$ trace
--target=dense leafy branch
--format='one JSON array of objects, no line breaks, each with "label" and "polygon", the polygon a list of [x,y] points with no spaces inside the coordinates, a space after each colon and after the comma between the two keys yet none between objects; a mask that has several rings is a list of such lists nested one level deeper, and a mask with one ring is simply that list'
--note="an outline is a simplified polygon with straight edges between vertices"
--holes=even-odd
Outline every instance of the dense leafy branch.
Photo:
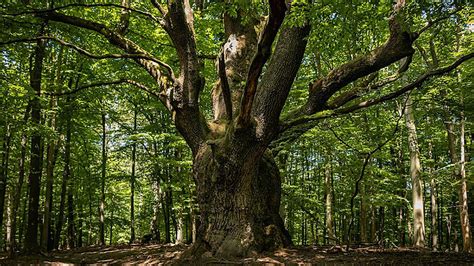
[{"label": "dense leafy branch", "polygon": [[72,3],[61,6],[55,7],[48,9],[39,9],[27,10],[15,13],[11,13],[5,14],[11,16],[20,16],[24,15],[35,14],[48,13],[76,7],[92,8],[97,7],[108,7],[124,9],[129,11],[143,16],[157,22],[161,25],[163,22],[163,20],[146,11],[134,9],[129,6],[110,3],[100,3],[90,4]]},{"label": "dense leafy branch", "polygon": [[274,154],[281,150],[282,145],[295,139],[302,135],[302,134],[316,125],[318,121],[331,117],[334,117],[354,112],[361,109],[365,108],[391,100],[404,94],[422,85],[423,83],[431,78],[445,74],[453,70],[464,62],[468,61],[474,57],[474,52],[473,52],[461,57],[451,64],[447,66],[433,70],[429,70],[414,81],[392,92],[382,96],[364,101],[345,107],[333,110],[327,110],[318,112],[312,115],[299,117],[293,120],[281,124],[280,130],[280,134],[277,139],[272,142],[271,147]]},{"label": "dense leafy branch", "polygon": [[158,94],[150,88],[143,84],[133,80],[129,79],[118,79],[120,80],[108,81],[98,82],[80,86],[74,89],[69,91],[59,92],[49,93],[45,93],[46,95],[57,96],[62,96],[74,94],[86,89],[97,87],[101,87],[105,86],[116,85],[126,83],[133,85],[144,91],[157,98],[161,100],[163,98],[162,95]]},{"label": "dense leafy branch", "polygon": [[39,39],[44,39],[56,41],[60,44],[73,49],[79,53],[88,57],[95,59],[113,59],[124,58],[135,59],[133,58],[140,59],[144,59],[152,61],[158,64],[167,70],[170,78],[174,78],[174,74],[172,68],[167,64],[153,57],[148,56],[145,54],[103,54],[101,55],[95,54],[89,51],[74,44],[65,41],[54,36],[40,36],[32,38],[24,38],[11,40],[3,42],[0,42],[0,45],[5,45],[14,43],[31,42],[35,42]]}]

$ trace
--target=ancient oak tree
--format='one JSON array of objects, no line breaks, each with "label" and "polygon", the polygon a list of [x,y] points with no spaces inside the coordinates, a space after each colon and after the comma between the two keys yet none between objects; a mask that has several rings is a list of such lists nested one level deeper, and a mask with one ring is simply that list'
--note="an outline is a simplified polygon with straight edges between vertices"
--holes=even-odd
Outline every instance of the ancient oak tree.
[{"label": "ancient oak tree", "polygon": [[[415,52],[414,43],[430,27],[443,19],[425,21],[424,27],[411,27],[404,0],[398,0],[386,15],[386,38],[380,45],[332,69],[329,73],[313,79],[309,86],[305,104],[281,115],[299,70],[309,51],[308,41],[319,21],[303,10],[319,5],[322,9],[325,4],[300,1],[270,0],[263,5],[269,12],[263,17],[254,16],[232,1],[216,1],[228,6],[222,11],[223,43],[218,55],[207,56],[199,51],[196,40],[195,20],[207,2],[183,0],[165,1],[152,0],[135,6],[133,1],[123,1],[119,4],[70,4],[41,9],[25,8],[25,11],[8,14],[13,17],[28,17],[49,22],[47,26],[62,34],[53,35],[46,32],[38,37],[13,40],[8,42],[33,42],[46,39],[58,43],[89,57],[97,59],[131,59],[153,78],[154,84],[139,82],[126,78],[83,86],[79,88],[128,83],[155,96],[168,109],[176,127],[192,151],[193,161],[193,176],[196,186],[200,217],[196,241],[188,254],[198,258],[204,254],[223,257],[242,256],[252,251],[262,251],[290,245],[291,239],[279,214],[281,190],[280,174],[273,157],[285,146],[316,125],[320,120],[349,113],[393,99],[417,88],[428,79],[447,73],[473,57],[473,53],[463,55],[446,66],[431,69],[405,83],[382,90],[402,75],[410,66],[411,58]],[[129,36],[129,32],[141,30],[132,28],[147,22],[167,34],[177,62],[165,62],[156,56],[160,51],[150,50],[137,39]],[[121,54],[116,53],[96,54],[58,37],[63,35],[75,37],[73,29],[79,28],[93,38],[99,36],[110,44],[109,51],[122,50]],[[219,78],[212,88],[212,118],[207,117],[201,98],[205,87],[204,63],[209,57],[216,58],[216,74]],[[117,21],[108,21],[76,11],[90,8],[107,8],[121,14]],[[405,58],[400,74],[385,80],[376,80],[372,74],[392,65],[396,65]]]}]

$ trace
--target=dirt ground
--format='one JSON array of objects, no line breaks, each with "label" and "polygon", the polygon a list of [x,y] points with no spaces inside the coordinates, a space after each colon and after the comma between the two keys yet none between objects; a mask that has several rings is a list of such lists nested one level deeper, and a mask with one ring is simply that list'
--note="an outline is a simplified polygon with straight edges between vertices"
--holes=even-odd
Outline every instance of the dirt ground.
[{"label": "dirt ground", "polygon": [[374,247],[355,248],[346,253],[341,247],[297,247],[289,249],[284,249],[269,253],[260,254],[238,260],[226,260],[210,259],[198,263],[189,261],[183,263],[179,257],[188,246],[167,244],[167,245],[152,244],[148,245],[127,245],[104,247],[90,247],[64,251],[58,251],[36,256],[19,256],[15,259],[7,259],[4,253],[0,255],[0,264],[5,265],[111,265],[165,265],[178,263],[182,265],[204,264],[211,265],[220,265],[224,264],[233,265],[474,265],[474,255],[470,254],[446,252],[431,252],[427,250],[399,249],[382,249]]}]

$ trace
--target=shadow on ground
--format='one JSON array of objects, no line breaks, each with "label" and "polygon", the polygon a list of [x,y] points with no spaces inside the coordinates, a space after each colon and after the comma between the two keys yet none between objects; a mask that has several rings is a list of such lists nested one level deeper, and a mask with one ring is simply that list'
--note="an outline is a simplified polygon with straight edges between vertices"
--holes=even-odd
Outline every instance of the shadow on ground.
[{"label": "shadow on ground", "polygon": [[111,264],[118,265],[165,265],[178,263],[183,264],[197,264],[220,265],[224,264],[235,265],[382,265],[474,265],[474,255],[462,253],[442,252],[431,252],[427,250],[419,250],[402,248],[396,249],[382,249],[374,247],[355,248],[346,253],[341,247],[299,247],[279,250],[271,253],[260,254],[238,260],[207,259],[198,263],[189,262],[183,263],[179,260],[180,254],[190,246],[169,244],[163,245],[157,244],[149,245],[125,245],[105,247],[91,247],[62,251],[58,251],[36,256],[19,256],[14,259],[8,259],[4,253],[0,255],[0,264],[5,265],[17,264],[28,265],[107,265]]}]

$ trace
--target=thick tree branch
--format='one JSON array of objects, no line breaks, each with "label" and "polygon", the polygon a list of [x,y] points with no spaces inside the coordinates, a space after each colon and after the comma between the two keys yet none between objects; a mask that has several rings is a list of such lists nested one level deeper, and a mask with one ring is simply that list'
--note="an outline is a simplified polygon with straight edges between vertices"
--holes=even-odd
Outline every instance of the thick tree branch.
[{"label": "thick tree branch", "polygon": [[422,85],[426,81],[431,78],[448,73],[456,68],[464,62],[468,61],[474,57],[474,52],[473,52],[461,57],[451,64],[445,67],[434,70],[430,70],[418,78],[413,82],[398,89],[391,93],[372,99],[360,102],[347,107],[334,110],[327,110],[316,113],[312,115],[297,118],[291,121],[281,123],[279,136],[269,144],[273,154],[275,155],[284,148],[285,145],[298,138],[306,132],[316,126],[318,122],[324,119],[338,116],[346,114],[394,99]]},{"label": "thick tree branch", "polygon": [[[120,48],[130,54],[139,54],[154,60],[139,58],[133,58],[137,63],[147,70],[147,71],[161,87],[166,88],[170,84],[162,83],[161,77],[160,64],[156,63],[157,60],[149,53],[130,40],[123,36],[117,32],[110,29],[103,24],[93,21],[77,17],[66,15],[53,11],[36,13],[34,14],[37,16],[49,20],[63,23],[94,31],[102,35],[112,44]],[[172,79],[172,83],[175,81],[174,77],[169,77]]]},{"label": "thick tree branch", "polygon": [[394,11],[389,20],[390,35],[385,43],[368,54],[359,57],[331,71],[327,76],[316,81],[310,85],[309,92],[309,98],[307,102],[301,109],[296,112],[296,115],[301,114],[309,115],[327,109],[327,101],[337,92],[345,86],[358,79],[392,64],[405,57],[412,55],[414,51],[412,44],[415,39],[415,35],[404,29],[399,12],[405,1],[401,1],[394,7]]},{"label": "thick tree branch", "polygon": [[319,112],[312,115],[301,117],[289,122],[282,124],[282,132],[294,126],[311,121],[318,120],[350,113],[355,111],[375,105],[393,99],[422,85],[424,82],[433,77],[442,75],[447,73],[453,70],[457,67],[464,62],[473,58],[474,56],[474,52],[468,54],[461,57],[451,64],[445,67],[434,70],[429,71],[419,77],[413,82],[409,84],[404,86],[393,92],[377,98],[371,99],[357,103],[347,107],[334,110],[328,110]]},{"label": "thick tree branch", "polygon": [[193,152],[195,154],[202,143],[206,139],[208,128],[203,115],[199,109],[199,95],[204,86],[204,79],[202,75],[202,70],[203,66],[200,61],[197,54],[195,34],[194,30],[193,13],[190,5],[189,0],[175,0],[173,1],[168,1],[168,9],[164,18],[166,25],[164,28],[170,37],[176,49],[180,64],[180,75],[175,83],[171,99],[170,99],[173,106],[175,124],[178,130],[183,136]]},{"label": "thick tree branch", "polygon": [[255,118],[257,125],[257,138],[263,137],[269,140],[274,137],[274,133],[278,132],[279,117],[287,98],[304,56],[307,41],[307,37],[310,31],[310,26],[306,25],[301,27],[286,27],[282,29],[273,54],[268,64],[267,69],[261,80],[253,106],[252,114]]},{"label": "thick tree branch", "polygon": [[253,101],[256,93],[258,81],[264,65],[270,56],[272,44],[284,19],[287,8],[286,4],[284,0],[269,0],[270,6],[270,11],[269,18],[258,43],[256,54],[250,66],[242,100],[240,111],[237,122],[239,126],[244,127],[249,126]]}]

